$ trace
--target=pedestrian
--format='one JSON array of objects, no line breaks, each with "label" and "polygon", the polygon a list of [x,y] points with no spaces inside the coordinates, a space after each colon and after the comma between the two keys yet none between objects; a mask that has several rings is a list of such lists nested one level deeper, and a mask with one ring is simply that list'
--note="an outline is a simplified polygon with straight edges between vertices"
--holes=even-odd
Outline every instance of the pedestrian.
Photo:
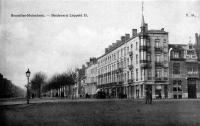
[{"label": "pedestrian", "polygon": [[152,104],[152,92],[153,91],[149,90],[149,104]]},{"label": "pedestrian", "polygon": [[146,92],[145,103],[148,104],[149,100],[149,91],[147,89]]}]

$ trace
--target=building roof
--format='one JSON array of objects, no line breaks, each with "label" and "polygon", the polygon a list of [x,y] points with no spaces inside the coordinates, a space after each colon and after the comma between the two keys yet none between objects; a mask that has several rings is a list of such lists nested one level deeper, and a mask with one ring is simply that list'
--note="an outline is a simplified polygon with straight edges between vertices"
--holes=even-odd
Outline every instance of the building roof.
[{"label": "building roof", "polygon": [[162,30],[148,30],[147,33],[152,34],[165,34],[169,33],[163,30],[165,29],[160,29]]},{"label": "building roof", "polygon": [[[108,54],[119,47],[127,42],[128,42],[133,39],[137,37],[141,34],[141,32],[136,35],[137,36],[132,37],[129,39],[123,42],[124,41],[119,41],[119,43],[115,43],[114,46],[113,46],[109,49],[110,50],[106,52],[108,53],[105,53],[97,58],[98,59],[99,59],[104,56]],[[169,32],[164,31],[163,27],[161,30],[148,30],[147,33],[152,34],[166,34]]]}]

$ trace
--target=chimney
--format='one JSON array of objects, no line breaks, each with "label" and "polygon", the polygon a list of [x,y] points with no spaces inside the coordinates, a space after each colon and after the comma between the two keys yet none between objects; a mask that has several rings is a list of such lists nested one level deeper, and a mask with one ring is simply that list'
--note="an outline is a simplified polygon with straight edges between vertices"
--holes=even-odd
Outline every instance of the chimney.
[{"label": "chimney", "polygon": [[130,38],[130,34],[125,34],[125,40],[129,40]]},{"label": "chimney", "polygon": [[199,34],[198,41],[198,45],[200,45],[200,36]]},{"label": "chimney", "polygon": [[[145,32],[149,31],[148,30],[148,25],[149,24],[145,23]],[[163,28],[163,30],[164,30],[164,29]]]},{"label": "chimney", "polygon": [[120,46],[119,45],[121,41],[119,40],[116,41],[116,46]]},{"label": "chimney", "polygon": [[164,31],[164,28],[161,28],[161,31]]},{"label": "chimney", "polygon": [[125,42],[125,36],[121,36],[121,41],[124,42]]},{"label": "chimney", "polygon": [[199,40],[198,33],[195,33],[195,45],[199,46],[197,45],[199,45]]},{"label": "chimney", "polygon": [[132,29],[132,37],[138,36],[137,35],[137,29]]},{"label": "chimney", "polygon": [[105,48],[105,53],[109,52],[108,51],[108,48]]}]

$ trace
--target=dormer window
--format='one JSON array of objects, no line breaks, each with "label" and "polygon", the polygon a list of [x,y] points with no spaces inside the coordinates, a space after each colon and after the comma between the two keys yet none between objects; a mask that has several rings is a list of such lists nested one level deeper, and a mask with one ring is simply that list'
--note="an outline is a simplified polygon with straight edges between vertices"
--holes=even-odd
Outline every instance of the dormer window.
[{"label": "dormer window", "polygon": [[192,49],[192,45],[189,45],[189,49]]}]

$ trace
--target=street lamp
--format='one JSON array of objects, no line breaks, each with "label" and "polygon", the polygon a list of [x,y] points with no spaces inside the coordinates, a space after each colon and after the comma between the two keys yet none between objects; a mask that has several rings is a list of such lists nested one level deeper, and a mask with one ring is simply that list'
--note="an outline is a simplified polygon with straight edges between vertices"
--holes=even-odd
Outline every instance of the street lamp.
[{"label": "street lamp", "polygon": [[27,88],[27,104],[29,104],[29,87],[30,87],[29,83],[29,79],[31,72],[30,73],[29,68],[26,73],[26,78],[27,76],[28,81],[27,85],[24,86]]}]

